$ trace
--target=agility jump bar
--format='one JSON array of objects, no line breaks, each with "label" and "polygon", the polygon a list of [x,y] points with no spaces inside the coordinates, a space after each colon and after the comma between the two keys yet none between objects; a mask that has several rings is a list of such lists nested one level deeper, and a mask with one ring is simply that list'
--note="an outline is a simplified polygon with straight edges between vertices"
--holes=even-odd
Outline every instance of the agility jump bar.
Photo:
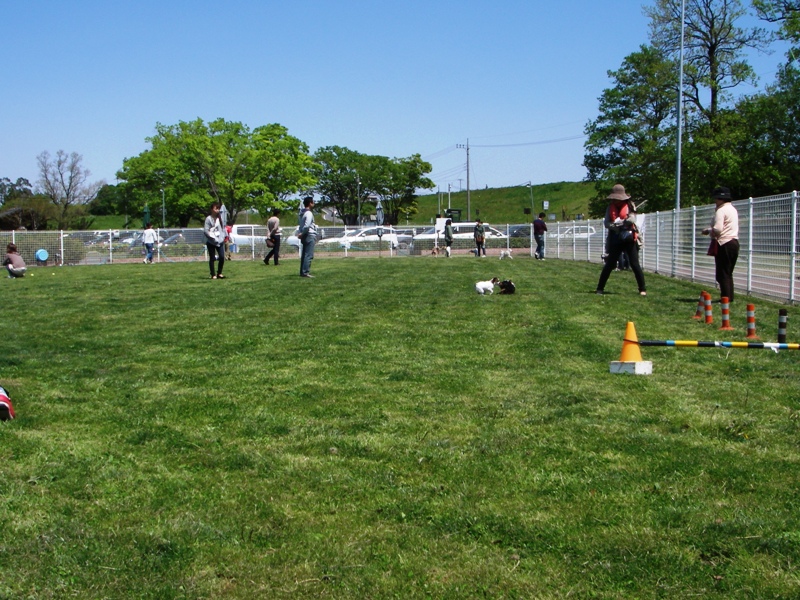
[{"label": "agility jump bar", "polygon": [[775,351],[782,350],[800,350],[800,344],[796,343],[743,342],[739,341],[709,341],[687,340],[641,340],[637,342],[641,346],[684,347],[726,348],[765,349],[770,349]]}]

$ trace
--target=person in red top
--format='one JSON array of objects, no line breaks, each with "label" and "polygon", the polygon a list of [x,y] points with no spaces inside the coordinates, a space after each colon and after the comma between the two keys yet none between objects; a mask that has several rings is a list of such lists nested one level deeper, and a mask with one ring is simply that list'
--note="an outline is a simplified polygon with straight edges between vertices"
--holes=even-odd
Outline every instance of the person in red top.
[{"label": "person in red top", "polygon": [[610,274],[615,268],[621,254],[626,253],[637,282],[640,295],[647,296],[644,275],[639,262],[638,247],[638,231],[636,226],[635,207],[626,193],[623,185],[616,184],[607,198],[610,201],[606,211],[604,226],[608,231],[607,249],[608,253],[605,259],[605,263],[598,282],[596,293],[602,295]]}]

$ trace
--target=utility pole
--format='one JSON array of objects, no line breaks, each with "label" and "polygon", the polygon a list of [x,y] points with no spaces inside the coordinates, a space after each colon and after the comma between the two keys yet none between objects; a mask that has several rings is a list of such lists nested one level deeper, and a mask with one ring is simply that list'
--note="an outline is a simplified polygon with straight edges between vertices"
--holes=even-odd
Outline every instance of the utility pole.
[{"label": "utility pole", "polygon": [[467,137],[466,145],[457,144],[457,148],[462,148],[466,150],[466,166],[467,172],[466,176],[467,196],[467,220],[471,221],[470,194],[470,168],[469,145],[469,141]]},{"label": "utility pole", "polygon": [[451,185],[452,184],[448,183],[448,211],[451,207]]}]

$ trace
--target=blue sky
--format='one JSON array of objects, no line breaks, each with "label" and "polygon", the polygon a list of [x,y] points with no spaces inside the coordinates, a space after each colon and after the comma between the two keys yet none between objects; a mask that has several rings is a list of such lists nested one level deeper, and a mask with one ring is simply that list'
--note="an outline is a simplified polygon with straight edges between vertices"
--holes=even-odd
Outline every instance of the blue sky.
[{"label": "blue sky", "polygon": [[[583,128],[597,113],[597,98],[610,83],[606,73],[648,40],[648,24],[640,3],[605,0],[563,0],[554,3],[525,0],[413,0],[390,2],[358,0],[94,1],[6,0],[0,9],[4,30],[0,43],[6,85],[0,107],[0,177],[38,179],[36,156],[45,150],[81,153],[93,179],[113,183],[123,160],[144,151],[157,123],[222,118],[255,127],[277,121],[314,150],[327,145],[345,146],[362,153],[401,157],[417,153],[433,164],[432,177],[441,190],[466,188],[466,151],[456,147],[470,141],[470,188],[582,180]],[[770,83],[783,56],[780,52],[752,59],[763,83]]]}]

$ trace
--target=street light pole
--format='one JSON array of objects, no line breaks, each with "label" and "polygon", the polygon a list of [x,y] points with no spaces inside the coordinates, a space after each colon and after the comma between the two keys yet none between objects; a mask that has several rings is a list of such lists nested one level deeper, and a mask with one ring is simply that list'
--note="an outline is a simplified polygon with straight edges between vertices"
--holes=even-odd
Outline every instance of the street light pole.
[{"label": "street light pole", "polygon": [[164,190],[162,187],[161,191],[162,197],[162,229],[166,228],[165,227],[165,201]]},{"label": "street light pole", "polygon": [[531,216],[532,222],[534,219],[534,204],[532,190],[532,182],[530,181],[529,180],[528,185],[530,191],[531,205]]},{"label": "street light pole", "polygon": [[358,212],[357,219],[359,229],[362,225],[361,220],[361,208],[360,185],[360,177],[356,176],[357,184],[357,194]]}]

